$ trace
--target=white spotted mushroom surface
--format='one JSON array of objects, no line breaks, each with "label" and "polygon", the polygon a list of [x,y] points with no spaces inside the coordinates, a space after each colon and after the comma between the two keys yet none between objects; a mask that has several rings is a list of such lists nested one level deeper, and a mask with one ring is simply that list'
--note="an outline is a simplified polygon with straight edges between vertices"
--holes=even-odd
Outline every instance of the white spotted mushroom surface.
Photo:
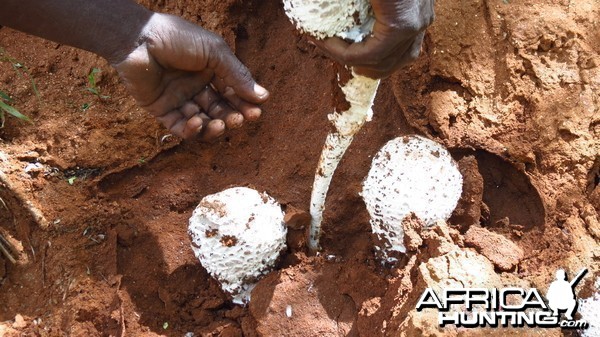
[{"label": "white spotted mushroom surface", "polygon": [[373,233],[379,238],[384,247],[377,247],[383,250],[385,257],[390,252],[405,253],[404,236],[402,225],[402,220],[412,212],[428,226],[432,226],[439,220],[447,220],[455,208],[462,192],[462,176],[459,171],[457,165],[448,152],[442,145],[421,136],[405,136],[396,138],[388,142],[374,157],[370,171],[363,183],[362,195],[371,218],[371,225]]},{"label": "white spotted mushroom surface", "polygon": [[371,32],[374,20],[370,12],[370,2],[366,0],[284,0],[284,9],[287,15],[293,22],[299,30],[320,39],[336,36],[347,39],[359,41]]},{"label": "white spotted mushroom surface", "polygon": [[579,302],[578,312],[581,314],[581,318],[589,323],[588,329],[582,330],[581,335],[583,337],[595,337],[600,336],[600,277],[598,277],[595,282],[595,286],[596,290],[594,294],[590,297],[585,299],[580,299]]},{"label": "white spotted mushroom surface", "polygon": [[193,213],[189,221],[188,231],[192,242],[192,249],[204,268],[220,283],[223,290],[232,295],[233,302],[239,304],[247,304],[250,299],[250,293],[258,279],[271,270],[280,254],[286,247],[286,239],[287,229],[283,222],[284,214],[279,204],[271,197],[264,193],[245,187],[235,187],[204,197]]}]

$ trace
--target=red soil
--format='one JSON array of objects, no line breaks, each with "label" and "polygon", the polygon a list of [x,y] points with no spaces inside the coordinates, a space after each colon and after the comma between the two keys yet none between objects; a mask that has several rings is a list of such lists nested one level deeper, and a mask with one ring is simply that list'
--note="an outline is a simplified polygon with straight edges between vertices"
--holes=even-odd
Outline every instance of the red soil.
[{"label": "red soil", "polygon": [[[599,4],[593,0],[575,1],[535,0],[532,4],[495,0],[469,2],[445,0],[437,1],[437,20],[428,33],[420,60],[381,84],[374,108],[374,118],[358,135],[335,173],[327,203],[321,255],[307,256],[302,226],[297,223],[289,231],[289,247],[276,271],[259,283],[249,309],[232,305],[191,253],[186,221],[202,197],[236,184],[266,191],[287,208],[307,211],[315,168],[329,125],[326,117],[336,103],[336,66],[293,30],[278,1],[141,1],[151,9],[179,15],[223,35],[258,81],[272,92],[260,121],[229,132],[217,143],[181,142],[173,138],[131,100],[106,62],[88,53],[1,28],[0,47],[30,70],[20,76],[8,62],[0,62],[0,89],[13,95],[15,107],[34,120],[33,126],[8,116],[5,128],[0,130],[0,199],[0,232],[16,246],[17,264],[0,257],[0,323],[0,335],[15,336],[180,336],[192,331],[197,336],[363,336],[432,334],[437,328],[419,324],[410,313],[424,283],[418,266],[453,250],[478,252],[497,266],[488,270],[503,283],[517,281],[544,288],[550,283],[557,268],[565,268],[572,275],[584,266],[591,270],[581,288],[589,293],[593,276],[599,274],[600,206],[600,114],[599,110],[600,62]],[[416,132],[445,144],[459,161],[465,180],[464,196],[449,226],[420,233],[421,243],[394,268],[382,267],[375,257],[368,216],[359,194],[373,155],[389,139]],[[92,67],[102,69],[97,87],[110,98],[101,100],[84,90]],[[506,239],[523,253],[507,256],[508,262],[491,247]],[[25,173],[24,168],[35,161],[44,165],[42,172]],[[555,335],[561,331],[543,329],[536,334]],[[31,79],[35,81],[41,97],[33,92]],[[484,226],[466,235],[468,228],[475,225]],[[285,315],[286,306],[292,306],[292,318]]]}]

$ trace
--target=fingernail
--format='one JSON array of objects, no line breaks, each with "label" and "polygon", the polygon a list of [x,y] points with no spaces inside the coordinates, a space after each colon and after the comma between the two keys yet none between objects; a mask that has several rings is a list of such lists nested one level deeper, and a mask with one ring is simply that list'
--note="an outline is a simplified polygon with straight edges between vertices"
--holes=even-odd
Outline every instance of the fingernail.
[{"label": "fingernail", "polygon": [[260,108],[252,108],[254,109],[249,109],[247,116],[248,120],[250,121],[254,121],[258,120],[261,115],[262,111]]},{"label": "fingernail", "polygon": [[242,126],[243,122],[244,119],[242,114],[237,112],[233,113],[228,116],[227,117],[225,123],[227,127],[227,128],[232,129],[238,128]]},{"label": "fingernail", "polygon": [[263,87],[258,84],[255,84],[254,86],[254,90],[255,94],[256,94],[261,98],[263,98],[267,96],[268,95],[268,91]]}]

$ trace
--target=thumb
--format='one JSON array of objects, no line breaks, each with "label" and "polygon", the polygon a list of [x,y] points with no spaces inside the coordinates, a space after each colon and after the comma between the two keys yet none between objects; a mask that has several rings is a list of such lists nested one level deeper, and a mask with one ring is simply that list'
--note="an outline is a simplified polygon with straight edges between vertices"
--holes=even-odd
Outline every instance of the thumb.
[{"label": "thumb", "polygon": [[216,77],[222,80],[225,85],[232,88],[238,97],[252,103],[261,103],[267,100],[269,96],[269,92],[263,87],[256,83],[250,72],[233,53],[223,40],[223,45],[215,49],[215,53],[211,53],[214,57],[209,62],[209,67],[213,69]]},{"label": "thumb", "polygon": [[237,58],[226,43],[221,37],[194,24],[175,16],[162,14],[157,14],[152,17],[150,27],[157,32],[149,34],[148,46],[155,57],[165,66],[186,71],[201,71],[207,69],[212,70],[217,78],[234,90],[237,96],[249,102],[256,103],[262,103],[268,98],[269,94],[267,90],[257,84],[248,70]]}]

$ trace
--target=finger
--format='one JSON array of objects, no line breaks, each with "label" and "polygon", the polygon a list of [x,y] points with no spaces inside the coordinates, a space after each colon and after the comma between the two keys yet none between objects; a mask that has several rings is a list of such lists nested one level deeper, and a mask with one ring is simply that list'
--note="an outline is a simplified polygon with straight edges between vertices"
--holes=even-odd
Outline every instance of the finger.
[{"label": "finger", "polygon": [[178,121],[185,118],[179,110],[173,110],[162,116],[156,118],[165,128],[170,130]]},{"label": "finger", "polygon": [[341,63],[345,63],[344,55],[350,44],[346,42],[342,39],[338,37],[332,37],[322,40],[316,40],[318,39],[313,40],[316,46],[322,50],[329,57]]},{"label": "finger", "polygon": [[214,105],[210,111],[207,111],[208,115],[214,120],[218,119],[224,121],[226,125],[226,127],[231,129],[238,128],[243,124],[244,119],[243,115],[238,112],[233,110],[229,105],[223,102]]},{"label": "finger", "polygon": [[389,50],[396,46],[390,46],[392,41],[381,41],[379,36],[374,35],[360,42],[350,44],[337,37],[334,37],[323,40],[316,43],[328,56],[339,62],[350,66],[363,65],[374,65],[379,63],[383,55],[388,56]]},{"label": "finger", "polygon": [[267,100],[269,96],[269,92],[263,87],[257,84],[249,71],[234,55],[223,41],[224,47],[219,48],[216,53],[211,53],[212,58],[208,65],[214,70],[216,77],[222,80],[225,84],[233,89],[238,96],[247,101],[258,104]]},{"label": "finger", "polygon": [[243,115],[236,111],[228,104],[224,101],[221,98],[214,90],[211,86],[208,86],[194,97],[194,101],[199,104],[206,113],[213,119],[220,119],[224,121],[227,128],[239,128],[243,123]]},{"label": "finger", "polygon": [[203,112],[202,111],[199,115],[199,116],[203,121],[203,125],[205,126],[209,124],[212,119],[207,115]]},{"label": "finger", "polygon": [[225,123],[221,120],[216,119],[218,120],[211,120],[206,126],[201,135],[200,139],[203,141],[210,141],[214,140],[219,137],[225,132],[225,127],[226,129]]},{"label": "finger", "polygon": [[[360,75],[376,79],[386,78],[401,68],[413,63],[418,57],[420,53],[424,36],[424,32],[418,35],[408,49],[402,54],[399,52],[395,52],[387,58],[381,61],[381,63],[372,67],[362,67],[358,66],[353,68],[354,72]],[[398,55],[402,55],[399,58]]]},{"label": "finger", "polygon": [[187,139],[189,139],[193,137],[201,132],[203,128],[203,120],[197,115],[195,115],[187,120],[184,125],[184,127],[182,133],[182,138]]},{"label": "finger", "polygon": [[384,79],[390,76],[391,74],[392,73],[379,71],[366,67],[353,67],[353,71],[358,75],[366,77],[373,79]]},{"label": "finger", "polygon": [[238,109],[243,116],[245,120],[253,122],[259,119],[262,113],[262,109],[255,105],[243,101],[238,104]]},{"label": "finger", "polygon": [[263,111],[256,105],[243,100],[237,95],[233,89],[229,87],[221,80],[214,78],[213,83],[221,95],[223,97],[227,100],[229,104],[242,114],[245,120],[251,121],[255,121],[259,118]]},{"label": "finger", "polygon": [[212,109],[214,105],[218,103],[220,99],[219,95],[212,89],[210,85],[205,86],[198,94],[194,96],[194,100],[200,107],[204,111],[208,111]]},{"label": "finger", "polygon": [[202,120],[198,115],[189,119],[183,118],[179,119],[169,130],[172,134],[178,137],[185,139],[189,139],[194,135],[200,132],[202,127]]},{"label": "finger", "polygon": [[194,102],[189,101],[185,103],[184,103],[182,107],[179,109],[184,116],[189,119],[196,115],[200,113],[200,107]]},{"label": "finger", "polygon": [[421,52],[425,35],[425,32],[420,32],[422,33],[418,34],[405,57],[403,66],[411,63],[415,61],[419,56]]},{"label": "finger", "polygon": [[191,118],[186,118],[180,110],[174,110],[156,119],[163,124],[172,134],[183,139],[187,139],[198,133],[202,130],[203,120],[199,115],[192,116]]},{"label": "finger", "polygon": [[[205,112],[213,119],[219,119],[225,121],[228,128],[233,126],[228,124],[229,116],[238,115],[241,117],[241,115],[233,110],[229,105],[224,102],[220,102],[212,106],[211,110]],[[232,122],[238,119],[237,118],[233,118],[231,121]],[[243,116],[242,119],[243,122]]]},{"label": "finger", "polygon": [[143,107],[156,117],[162,115],[165,111],[169,111],[180,107],[194,95],[204,88],[211,78],[204,72],[202,73],[176,73],[173,75],[174,79],[170,80],[166,86],[162,90],[157,100],[148,105]]},{"label": "finger", "polygon": [[244,121],[244,118],[242,114],[236,111],[233,111],[227,115],[224,121],[225,121],[226,127],[230,129],[234,129],[238,128],[242,126]]},{"label": "finger", "polygon": [[350,66],[357,66],[366,67],[380,64],[386,58],[393,55],[399,51],[401,56],[411,45],[415,38],[420,32],[402,32],[384,24],[376,22],[373,31],[372,35],[360,42],[350,44],[337,37],[330,38],[322,41],[316,41],[316,44],[327,54],[331,57],[340,62]]},{"label": "finger", "polygon": [[383,60],[377,65],[367,66],[354,66],[353,70],[356,74],[364,76],[375,79],[382,79],[390,76],[394,72],[404,66],[410,63],[408,59],[407,53],[402,54],[399,52],[395,52]]}]

